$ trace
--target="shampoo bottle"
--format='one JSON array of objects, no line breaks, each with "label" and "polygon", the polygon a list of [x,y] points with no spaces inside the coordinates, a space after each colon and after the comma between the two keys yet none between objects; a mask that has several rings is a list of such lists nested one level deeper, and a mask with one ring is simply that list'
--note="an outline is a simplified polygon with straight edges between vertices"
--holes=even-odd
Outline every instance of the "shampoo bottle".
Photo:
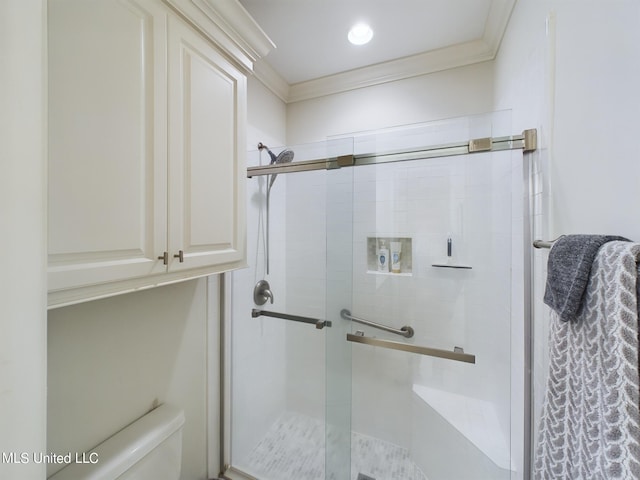
[{"label": "shampoo bottle", "polygon": [[389,250],[386,248],[384,240],[380,240],[380,247],[378,251],[377,259],[377,263],[378,271],[388,273],[389,271]]},{"label": "shampoo bottle", "polygon": [[401,273],[401,242],[391,242],[391,271],[394,273]]}]

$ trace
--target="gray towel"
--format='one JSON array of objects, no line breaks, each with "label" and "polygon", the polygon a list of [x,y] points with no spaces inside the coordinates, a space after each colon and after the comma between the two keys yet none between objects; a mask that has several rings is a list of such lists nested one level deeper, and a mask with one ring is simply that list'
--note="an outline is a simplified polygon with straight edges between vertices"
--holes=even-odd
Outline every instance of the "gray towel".
[{"label": "gray towel", "polygon": [[615,479],[638,480],[640,476],[640,380],[638,368],[639,343],[638,310],[640,244],[628,242],[610,242],[601,247],[594,262],[578,322],[562,322],[556,312],[551,312],[551,321],[549,347],[549,374],[540,423],[534,466],[534,479],[539,480],[610,480]]},{"label": "gray towel", "polygon": [[551,307],[563,321],[571,321],[576,319],[581,307],[592,264],[600,247],[608,242],[617,240],[622,241],[630,241],[624,237],[601,235],[568,235],[562,237],[555,242],[549,253],[547,279],[544,297],[544,303]]}]

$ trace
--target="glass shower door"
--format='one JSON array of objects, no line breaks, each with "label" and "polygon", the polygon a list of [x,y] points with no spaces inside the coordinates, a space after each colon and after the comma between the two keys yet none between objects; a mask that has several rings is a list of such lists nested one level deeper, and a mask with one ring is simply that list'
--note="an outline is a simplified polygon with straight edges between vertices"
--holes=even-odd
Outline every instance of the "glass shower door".
[{"label": "glass shower door", "polygon": [[[485,118],[465,118],[383,133],[331,140],[320,145],[292,146],[296,156],[292,166],[304,168],[304,161],[355,153],[359,165],[326,170],[279,173],[265,211],[268,176],[257,176],[248,182],[250,269],[234,272],[231,314],[230,461],[229,478],[269,480],[510,480],[522,478],[522,430],[514,411],[512,378],[522,374],[512,367],[519,354],[511,326],[518,318],[511,301],[520,286],[513,247],[523,238],[517,184],[522,184],[522,153],[507,150],[468,154],[465,147],[445,158],[439,151],[424,153],[422,147],[493,135],[510,130],[510,119],[495,114]],[[274,297],[273,304],[253,305],[253,285],[267,278]],[[315,326],[271,313],[299,316],[324,322]],[[268,223],[270,270],[265,269],[265,233]],[[263,311],[254,317],[251,310]]]},{"label": "glass shower door", "polygon": [[[513,216],[513,183],[522,173],[514,170],[519,153],[506,151],[365,165],[337,171],[327,191],[335,190],[335,202],[327,201],[327,314],[332,320],[331,332],[327,332],[327,434],[336,426],[342,440],[334,444],[327,436],[327,472],[337,474],[329,478],[359,480],[510,480],[516,471],[511,452],[511,323]],[[362,147],[372,151],[394,150],[394,141],[409,149],[413,138],[398,138],[394,132],[390,137],[380,136],[361,139]],[[445,127],[436,129],[441,139],[447,135]],[[345,446],[348,429],[350,447]]]},{"label": "glass shower door", "polygon": [[[287,480],[348,480],[350,470],[350,346],[344,341],[349,325],[340,320],[340,308],[349,307],[351,299],[351,216],[352,182],[347,171],[307,171],[278,175],[270,192],[268,212],[266,199],[270,176],[255,177],[247,182],[249,206],[248,232],[250,265],[246,270],[234,272],[230,329],[230,449],[228,475],[232,479]],[[289,146],[295,153],[295,162],[328,157],[327,143]],[[253,303],[253,289],[257,282],[267,279],[275,301],[259,305]],[[261,165],[270,163],[256,152],[250,159],[250,164]],[[268,243],[269,271],[265,268]],[[335,251],[336,255],[327,256],[327,251]],[[272,149],[276,154],[283,148]]]}]

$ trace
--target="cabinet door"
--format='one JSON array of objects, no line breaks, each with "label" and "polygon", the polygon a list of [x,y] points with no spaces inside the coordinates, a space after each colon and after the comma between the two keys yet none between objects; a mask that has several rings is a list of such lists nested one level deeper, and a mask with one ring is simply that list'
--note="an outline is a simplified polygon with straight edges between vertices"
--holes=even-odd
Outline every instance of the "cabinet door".
[{"label": "cabinet door", "polygon": [[[246,77],[219,53],[214,46],[177,18],[171,18],[169,25],[169,238],[171,263],[168,270],[175,270],[228,264],[232,266],[245,259],[245,225],[244,184],[246,175],[244,126],[246,114]],[[182,250],[182,262],[178,256]]]},{"label": "cabinet door", "polygon": [[157,2],[141,0],[50,0],[48,4],[49,96],[49,290],[53,291],[164,272],[166,268],[158,257],[166,248],[166,122],[166,15]]}]

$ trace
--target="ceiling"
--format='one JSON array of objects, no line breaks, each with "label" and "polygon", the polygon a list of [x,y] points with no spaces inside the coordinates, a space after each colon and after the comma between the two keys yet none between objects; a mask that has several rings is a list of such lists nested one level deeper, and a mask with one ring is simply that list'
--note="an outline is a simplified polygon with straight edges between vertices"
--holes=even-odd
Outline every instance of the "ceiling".
[{"label": "ceiling", "polygon": [[[293,101],[417,75],[491,59],[495,56],[515,0],[239,0],[277,47],[256,65],[257,76],[285,101]],[[353,46],[347,40],[347,34],[352,25],[361,21],[368,23],[374,31],[373,39],[365,46]]]}]

